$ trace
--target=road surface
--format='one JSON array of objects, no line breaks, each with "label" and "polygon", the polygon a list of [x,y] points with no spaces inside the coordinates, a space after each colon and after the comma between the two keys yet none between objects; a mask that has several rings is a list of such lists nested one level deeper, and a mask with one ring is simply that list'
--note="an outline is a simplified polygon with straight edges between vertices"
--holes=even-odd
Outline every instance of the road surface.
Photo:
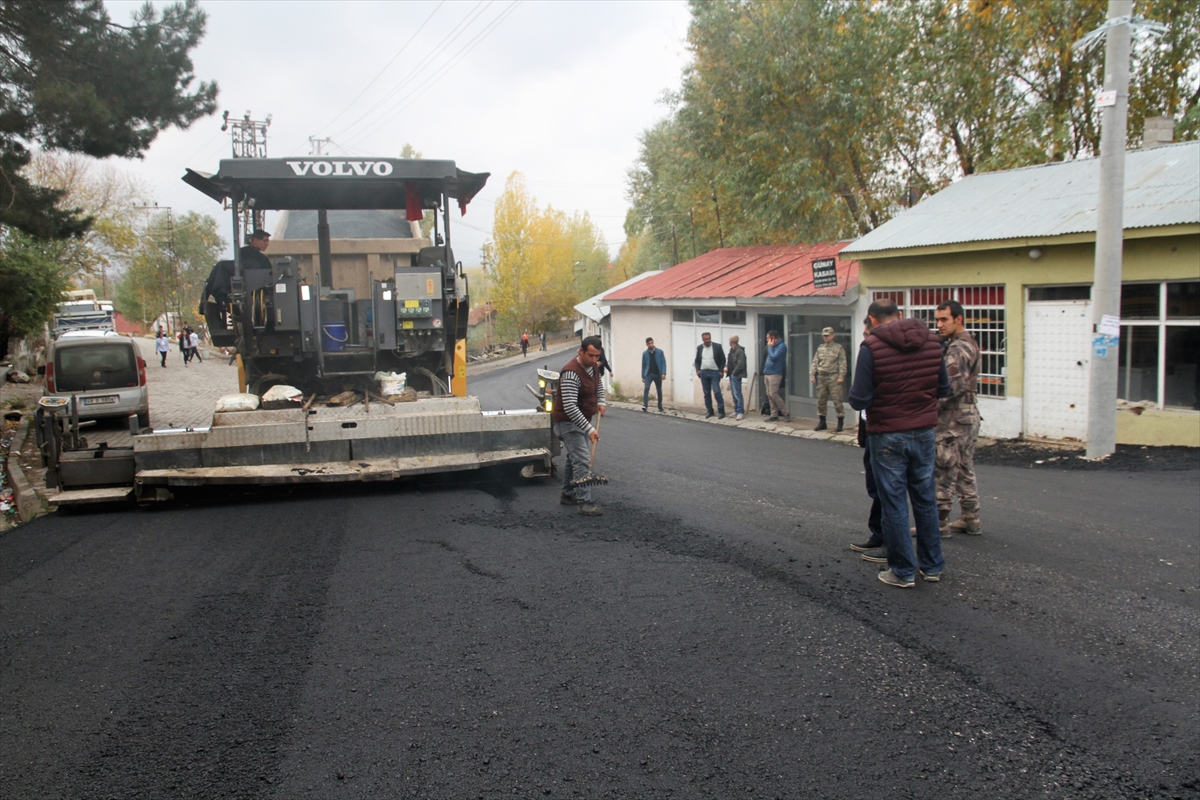
[{"label": "road surface", "polygon": [[[587,519],[558,504],[558,487],[488,475],[370,486],[196,494],[162,508],[48,516],[0,537],[0,793],[5,797],[456,798],[460,797],[799,798],[1166,798],[1199,796],[1200,472],[1062,472],[986,466],[979,468],[985,535],[947,540],[945,580],[906,591],[885,587],[847,545],[863,538],[867,505],[856,447],[613,409],[606,419],[596,465],[612,482],[596,491],[606,515]],[[488,404],[516,402],[533,372],[524,364],[479,376],[471,386]]]}]

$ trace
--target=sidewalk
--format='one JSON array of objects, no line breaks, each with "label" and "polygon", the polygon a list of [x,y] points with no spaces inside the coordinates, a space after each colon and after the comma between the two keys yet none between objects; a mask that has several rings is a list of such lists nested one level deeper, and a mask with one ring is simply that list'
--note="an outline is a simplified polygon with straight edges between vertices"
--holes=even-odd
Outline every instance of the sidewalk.
[{"label": "sidewalk", "polygon": [[573,352],[579,348],[579,339],[569,339],[557,342],[547,342],[547,351],[542,351],[531,345],[528,356],[516,355],[481,362],[467,363],[467,376],[480,375],[519,363],[525,363],[548,364],[548,368],[556,371],[569,359],[561,360],[556,357],[548,362],[540,361],[545,358],[569,351]]},{"label": "sidewalk", "polygon": [[[735,414],[729,413],[723,420],[716,417],[706,418],[706,411],[703,406],[665,405],[663,415],[711,424],[799,437],[808,439],[829,440],[857,446],[857,420],[851,420],[848,414],[845,430],[841,433],[835,433],[832,426],[828,431],[813,431],[818,421],[793,416],[790,422],[770,422],[758,413],[749,411],[741,422],[735,421]],[[641,403],[613,399],[606,404],[610,407],[641,411]],[[653,404],[654,400],[652,391],[650,410],[645,413],[659,415]],[[727,411],[732,405],[727,402]]]}]

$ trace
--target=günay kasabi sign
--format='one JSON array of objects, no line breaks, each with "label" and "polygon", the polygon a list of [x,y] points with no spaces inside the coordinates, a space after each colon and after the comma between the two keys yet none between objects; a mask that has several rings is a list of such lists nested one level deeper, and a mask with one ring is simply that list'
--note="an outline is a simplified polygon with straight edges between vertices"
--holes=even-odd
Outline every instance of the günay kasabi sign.
[{"label": "g\u00fcnay kasabi sign", "polygon": [[296,176],[305,176],[309,174],[319,177],[364,177],[372,174],[381,177],[385,177],[393,173],[393,165],[387,161],[361,161],[339,160],[301,161],[284,161]]}]

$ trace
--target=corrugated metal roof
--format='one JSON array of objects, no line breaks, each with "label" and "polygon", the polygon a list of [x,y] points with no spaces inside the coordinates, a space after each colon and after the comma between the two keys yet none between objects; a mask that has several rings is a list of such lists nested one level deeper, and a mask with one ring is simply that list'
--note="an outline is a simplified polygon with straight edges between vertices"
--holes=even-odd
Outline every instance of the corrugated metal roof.
[{"label": "corrugated metal roof", "polygon": [[[603,299],[607,304],[617,301],[732,298],[839,297],[858,283],[858,261],[844,261],[836,256],[849,242],[834,242],[809,245],[769,246],[718,249],[672,267],[645,281],[607,292]],[[812,260],[830,257],[836,258],[838,287],[816,289],[813,284]]]},{"label": "corrugated metal roof", "polygon": [[599,294],[580,302],[573,307],[578,313],[598,323],[602,321],[610,312],[609,304],[603,300],[609,293],[653,277],[660,274],[658,270],[641,273]]},{"label": "corrugated metal roof", "polygon": [[[1092,158],[968,176],[924,200],[845,248],[847,254],[996,240],[1035,238],[1094,232],[1099,179],[1099,158]],[[1200,223],[1200,142],[1193,141],[1127,152],[1124,224],[1127,229],[1194,223]]]}]

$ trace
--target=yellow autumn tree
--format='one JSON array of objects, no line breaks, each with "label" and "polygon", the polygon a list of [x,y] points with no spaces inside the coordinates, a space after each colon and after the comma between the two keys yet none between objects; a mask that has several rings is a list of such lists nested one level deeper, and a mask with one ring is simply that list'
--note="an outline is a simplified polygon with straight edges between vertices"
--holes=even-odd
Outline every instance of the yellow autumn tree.
[{"label": "yellow autumn tree", "polygon": [[485,246],[485,264],[489,272],[492,302],[497,314],[498,326],[502,335],[516,337],[523,331],[558,330],[573,316],[572,305],[607,287],[608,253],[601,234],[586,213],[571,216],[550,206],[540,211],[520,172],[513,172],[495,206],[492,239]]}]

